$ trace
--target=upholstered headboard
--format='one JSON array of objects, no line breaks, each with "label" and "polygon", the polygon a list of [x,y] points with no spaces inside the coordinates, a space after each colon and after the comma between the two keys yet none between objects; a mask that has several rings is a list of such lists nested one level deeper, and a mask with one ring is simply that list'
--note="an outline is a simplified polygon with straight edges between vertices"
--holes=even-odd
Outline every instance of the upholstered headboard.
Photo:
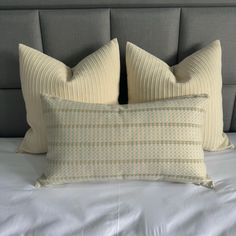
[{"label": "upholstered headboard", "polygon": [[71,67],[80,60],[113,38],[117,37],[120,45],[122,66],[121,77],[121,88],[120,103],[127,103],[127,92],[124,59],[126,41],[130,41],[159,57],[163,59],[171,65],[177,63],[189,54],[216,39],[221,39],[223,54],[223,83],[224,131],[236,131],[236,106],[235,102],[236,88],[236,1],[222,0],[178,0],[174,1],[166,0],[77,0],[24,0],[20,1],[14,0],[0,0],[0,136],[10,137],[15,136],[23,136],[27,128],[23,98],[21,93],[18,64],[18,43],[23,43],[42,51],[49,55],[61,60]]}]

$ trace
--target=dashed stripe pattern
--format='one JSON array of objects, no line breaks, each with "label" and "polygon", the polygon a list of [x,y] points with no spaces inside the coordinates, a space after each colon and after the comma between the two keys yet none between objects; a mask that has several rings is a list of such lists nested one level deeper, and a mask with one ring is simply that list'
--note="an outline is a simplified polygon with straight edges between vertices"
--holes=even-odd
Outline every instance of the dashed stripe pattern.
[{"label": "dashed stripe pattern", "polygon": [[169,145],[173,144],[178,145],[198,145],[202,146],[202,142],[200,141],[196,141],[176,140],[142,140],[138,141],[134,140],[136,141],[128,141],[104,142],[48,142],[48,145],[55,146],[66,146],[75,147],[79,146],[90,147],[102,147],[119,146],[123,146],[136,145],[134,146],[143,145],[158,145],[160,144],[165,145]]},{"label": "dashed stripe pattern", "polygon": [[221,56],[221,48],[219,40],[211,43],[211,44],[191,55],[178,64],[171,67],[163,61],[131,43],[127,43],[126,52],[126,62],[128,78],[128,89],[129,103],[134,103],[151,101],[180,96],[202,94],[202,93],[210,95],[206,113],[204,128],[204,135],[203,146],[205,150],[212,151],[218,151],[233,147],[232,146],[227,136],[223,131],[223,122],[222,99],[221,89],[222,89]]},{"label": "dashed stripe pattern", "polygon": [[184,123],[165,123],[159,122],[161,123],[137,123],[119,124],[82,124],[63,124],[47,127],[48,129],[53,128],[59,129],[64,128],[74,129],[75,128],[109,128],[134,127],[138,128],[141,127],[154,127],[158,126],[167,127],[194,127],[198,128],[202,126],[203,125],[198,124]]},{"label": "dashed stripe pattern", "polygon": [[[204,112],[204,109],[188,107],[183,107],[179,108],[173,107],[161,107],[159,108],[146,108],[134,110],[128,110],[130,111],[124,110],[120,110],[117,112],[122,113],[127,112],[131,113],[132,112],[136,113],[138,112],[149,111],[154,110],[152,111],[163,110],[172,110],[185,111],[189,111]],[[57,109],[56,112],[67,112],[65,113],[72,112],[77,112],[80,110],[76,109]],[[79,112],[88,113],[102,113],[106,110],[87,110],[89,109],[81,111]],[[44,111],[44,113],[53,112],[49,109],[48,109]],[[108,113],[114,113],[114,111],[105,111]]]},{"label": "dashed stripe pattern", "polygon": [[20,73],[22,90],[27,112],[27,121],[31,128],[27,132],[19,148],[19,152],[40,153],[45,153],[47,150],[47,140],[42,111],[40,98],[40,94],[46,94],[63,98],[75,101],[94,103],[114,104],[118,104],[119,86],[120,63],[119,54],[119,48],[117,40],[115,39],[104,46],[78,63],[74,68],[70,68],[61,62],[38,51],[24,45],[19,45],[20,67]]},{"label": "dashed stripe pattern", "polygon": [[[202,147],[202,128],[205,112],[205,107],[208,99],[206,95],[200,95],[198,96],[192,96],[147,103],[123,105],[99,105],[75,102],[61,99],[44,96],[42,99],[45,121],[47,125],[48,140],[47,169],[44,174],[38,181],[36,185],[41,186],[53,184],[59,184],[92,180],[119,179],[131,179],[162,180],[178,182],[201,184],[208,187],[213,187],[212,182],[207,176]],[[65,111],[73,109],[73,113]],[[95,112],[88,113],[87,110]]]}]

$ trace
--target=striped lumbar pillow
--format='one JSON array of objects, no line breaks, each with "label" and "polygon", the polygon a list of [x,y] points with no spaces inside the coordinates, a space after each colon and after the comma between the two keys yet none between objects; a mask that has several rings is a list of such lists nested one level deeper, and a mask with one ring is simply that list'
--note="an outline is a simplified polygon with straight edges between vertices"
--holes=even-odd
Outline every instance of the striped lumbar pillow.
[{"label": "striped lumbar pillow", "polygon": [[45,120],[47,128],[48,142],[48,150],[47,157],[48,165],[44,175],[38,180],[37,185],[41,186],[55,184],[93,180],[122,179],[163,180],[169,181],[201,184],[205,186],[212,187],[212,181],[207,177],[202,146],[202,128],[205,111],[205,106],[207,99],[206,95],[201,96],[187,97],[166,100],[150,103],[123,105],[102,105],[82,103],[64,100],[58,98],[44,97],[42,99]]},{"label": "striped lumbar pillow", "polygon": [[103,103],[112,104],[118,102],[119,88],[119,77],[120,71],[119,48],[118,43],[115,38],[103,47],[87,57],[71,69],[61,62],[27,46],[23,45],[19,45],[20,67],[20,73],[22,90],[25,102],[27,114],[27,120],[30,127],[26,134],[24,139],[19,148],[19,151],[33,153],[43,153],[47,151],[47,141],[46,134],[43,122],[42,112],[40,98],[40,93],[46,93],[50,95],[64,98],[76,101],[95,103]]},{"label": "striped lumbar pillow", "polygon": [[193,94],[195,95],[204,93],[209,95],[209,100],[206,112],[206,117],[204,131],[203,146],[205,150],[212,151],[223,150],[232,147],[227,136],[223,131],[223,123],[222,96],[221,92],[222,86],[221,63],[221,47],[219,41],[214,41],[213,43],[191,55],[177,65],[171,67],[161,60],[131,43],[127,43],[126,52],[126,60],[128,79],[128,89],[129,103],[146,102],[160,99]]}]

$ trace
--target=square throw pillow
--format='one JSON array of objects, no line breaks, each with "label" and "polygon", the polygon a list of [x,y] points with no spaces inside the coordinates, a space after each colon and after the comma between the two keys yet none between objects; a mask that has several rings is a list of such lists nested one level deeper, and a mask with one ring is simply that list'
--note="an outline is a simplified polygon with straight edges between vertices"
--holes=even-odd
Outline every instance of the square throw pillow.
[{"label": "square throw pillow", "polygon": [[91,181],[121,179],[158,180],[199,184],[212,188],[212,182],[207,175],[202,146],[202,133],[207,95],[200,95],[166,100],[148,103],[124,105],[111,105],[80,103],[51,97],[42,97],[42,102],[48,138],[47,168],[42,176],[35,186],[41,186],[86,181]]},{"label": "square throw pillow", "polygon": [[51,95],[75,101],[110,104],[118,103],[120,66],[118,39],[114,39],[104,46],[78,63],[74,68],[70,68],[63,63],[36,50],[21,44],[19,46],[20,74],[22,90],[26,108],[27,116],[27,121],[30,127],[25,136],[19,148],[19,152],[38,153],[43,153],[47,152],[47,139],[43,120],[40,96],[41,93],[45,93]]},{"label": "square throw pillow", "polygon": [[126,61],[128,80],[128,91],[129,103],[133,103],[144,102],[179,96],[203,94],[208,94],[209,98],[206,112],[206,116],[204,130],[203,146],[206,151],[218,151],[233,147],[232,146],[228,137],[223,131],[222,91],[221,54],[221,48],[220,41],[217,40],[200,50],[191,55],[176,65],[171,67],[163,61],[131,43],[127,42],[126,53]]}]

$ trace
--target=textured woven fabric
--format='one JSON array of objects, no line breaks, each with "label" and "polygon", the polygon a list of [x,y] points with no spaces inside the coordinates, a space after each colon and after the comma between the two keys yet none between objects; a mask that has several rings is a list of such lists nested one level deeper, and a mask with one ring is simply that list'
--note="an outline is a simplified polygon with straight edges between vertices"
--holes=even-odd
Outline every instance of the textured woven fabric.
[{"label": "textured woven fabric", "polygon": [[164,62],[163,61],[131,43],[127,43],[126,54],[126,59],[128,79],[128,89],[129,103],[146,102],[160,99],[186,95],[208,94],[209,98],[205,121],[203,145],[204,149],[210,151],[217,151],[226,149],[232,147],[227,136],[223,131],[222,90],[221,57],[221,48],[219,40],[211,43],[211,44],[191,55],[178,64],[171,67]]},{"label": "textured woven fabric", "polygon": [[48,167],[43,177],[38,180],[37,185],[59,184],[73,182],[95,180],[128,179],[161,180],[180,182],[201,184],[212,188],[212,181],[207,177],[202,146],[202,128],[205,112],[205,107],[207,99],[206,95],[201,96],[170,99],[149,103],[123,105],[115,105],[89,104],[70,101],[57,98],[43,97],[42,101],[48,137],[48,151],[47,155]]},{"label": "textured woven fabric", "polygon": [[43,121],[40,98],[40,94],[43,93],[75,101],[95,103],[104,103],[109,104],[118,103],[119,87],[120,62],[119,55],[119,48],[117,40],[115,39],[84,59],[73,68],[71,69],[61,62],[27,46],[23,45],[19,46],[21,84],[27,112],[27,121],[31,128],[27,132],[23,141],[18,150],[22,152],[37,153],[43,153],[47,151],[47,140]]}]

